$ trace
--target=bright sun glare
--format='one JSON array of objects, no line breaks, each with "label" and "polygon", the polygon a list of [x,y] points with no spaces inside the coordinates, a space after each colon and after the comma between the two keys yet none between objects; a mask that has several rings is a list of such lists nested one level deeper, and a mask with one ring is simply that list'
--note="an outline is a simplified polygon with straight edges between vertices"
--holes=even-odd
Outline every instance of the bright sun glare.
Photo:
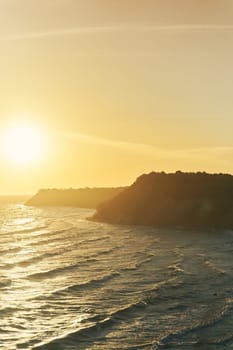
[{"label": "bright sun glare", "polygon": [[42,155],[44,148],[44,139],[42,131],[39,128],[32,124],[26,123],[17,123],[8,127],[3,136],[3,152],[5,156],[9,161],[19,165],[25,165],[33,163],[39,160]]}]

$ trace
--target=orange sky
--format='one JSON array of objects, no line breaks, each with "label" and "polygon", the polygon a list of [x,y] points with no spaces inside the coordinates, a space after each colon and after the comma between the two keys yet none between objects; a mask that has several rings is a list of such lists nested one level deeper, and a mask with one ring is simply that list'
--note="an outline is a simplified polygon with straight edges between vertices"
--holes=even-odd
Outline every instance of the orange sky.
[{"label": "orange sky", "polygon": [[139,174],[153,170],[204,170],[212,172],[233,172],[233,144],[232,140],[233,118],[233,73],[232,69],[233,49],[233,1],[199,0],[143,0],[139,1],[91,0],[42,0],[38,1],[24,0],[0,0],[0,137],[4,137],[4,130],[10,122],[26,121],[43,129],[46,140],[46,149],[43,158],[23,167],[10,162],[0,153],[0,193],[33,192],[42,187],[112,186],[130,184]]}]

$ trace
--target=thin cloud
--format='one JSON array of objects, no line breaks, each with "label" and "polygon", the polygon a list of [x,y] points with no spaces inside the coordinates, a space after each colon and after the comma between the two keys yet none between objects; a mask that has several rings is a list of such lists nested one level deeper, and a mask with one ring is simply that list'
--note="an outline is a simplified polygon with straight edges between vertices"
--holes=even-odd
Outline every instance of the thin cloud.
[{"label": "thin cloud", "polygon": [[133,152],[135,153],[166,158],[211,158],[227,156],[233,156],[233,146],[225,147],[227,146],[219,147],[208,147],[196,148],[174,149],[168,149],[156,147],[152,145],[142,143],[126,142],[119,140],[112,140],[95,136],[85,134],[77,133],[66,133],[65,136],[70,139],[75,140],[89,144],[100,145],[108,147],[116,148],[121,150]]},{"label": "thin cloud", "polygon": [[152,25],[154,26],[146,25],[130,25],[108,26],[91,26],[87,27],[67,28],[57,29],[48,31],[16,34],[4,36],[0,36],[0,41],[12,41],[32,39],[39,39],[52,37],[63,36],[77,35],[86,34],[103,33],[118,32],[147,32],[180,31],[229,31],[233,31],[233,25],[199,25]]},{"label": "thin cloud", "polygon": [[114,31],[112,32],[122,30],[121,27],[106,27],[108,26],[99,27],[93,26],[95,27],[84,27],[70,28],[58,29],[42,32],[38,32],[19,34],[4,36],[0,37],[1,42],[2,41],[14,41],[28,39],[37,39],[49,37],[63,36],[76,35],[81,34],[96,33],[101,32],[99,33]]}]

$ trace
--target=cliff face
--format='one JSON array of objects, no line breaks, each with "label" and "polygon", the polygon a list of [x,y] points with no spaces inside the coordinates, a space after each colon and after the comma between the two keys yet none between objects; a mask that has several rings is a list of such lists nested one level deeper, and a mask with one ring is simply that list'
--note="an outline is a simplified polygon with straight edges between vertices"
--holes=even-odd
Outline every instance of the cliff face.
[{"label": "cliff face", "polygon": [[26,205],[33,206],[76,206],[82,208],[95,208],[103,202],[108,201],[121,192],[125,188],[85,188],[81,189],[45,189],[41,190],[34,196],[26,202]]},{"label": "cliff face", "polygon": [[139,177],[134,184],[119,194],[114,198],[98,207],[97,211],[93,218],[93,220],[124,224],[137,224],[142,225],[165,226],[202,227],[220,227],[233,228],[233,176],[224,174],[186,173],[178,172],[174,174],[153,173]]}]

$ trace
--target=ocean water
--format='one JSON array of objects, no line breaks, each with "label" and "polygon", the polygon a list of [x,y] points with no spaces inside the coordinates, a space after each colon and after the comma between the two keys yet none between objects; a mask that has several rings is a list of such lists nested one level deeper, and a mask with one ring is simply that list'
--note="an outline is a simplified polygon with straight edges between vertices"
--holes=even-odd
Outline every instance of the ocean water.
[{"label": "ocean water", "polygon": [[198,232],[181,229],[159,229],[147,227],[121,226],[90,222],[85,218],[92,215],[93,211],[75,208],[31,208],[19,203],[9,203],[5,200],[0,206],[0,349],[68,349],[110,350],[123,349],[201,349],[205,350],[233,349],[233,231],[206,231]]}]

